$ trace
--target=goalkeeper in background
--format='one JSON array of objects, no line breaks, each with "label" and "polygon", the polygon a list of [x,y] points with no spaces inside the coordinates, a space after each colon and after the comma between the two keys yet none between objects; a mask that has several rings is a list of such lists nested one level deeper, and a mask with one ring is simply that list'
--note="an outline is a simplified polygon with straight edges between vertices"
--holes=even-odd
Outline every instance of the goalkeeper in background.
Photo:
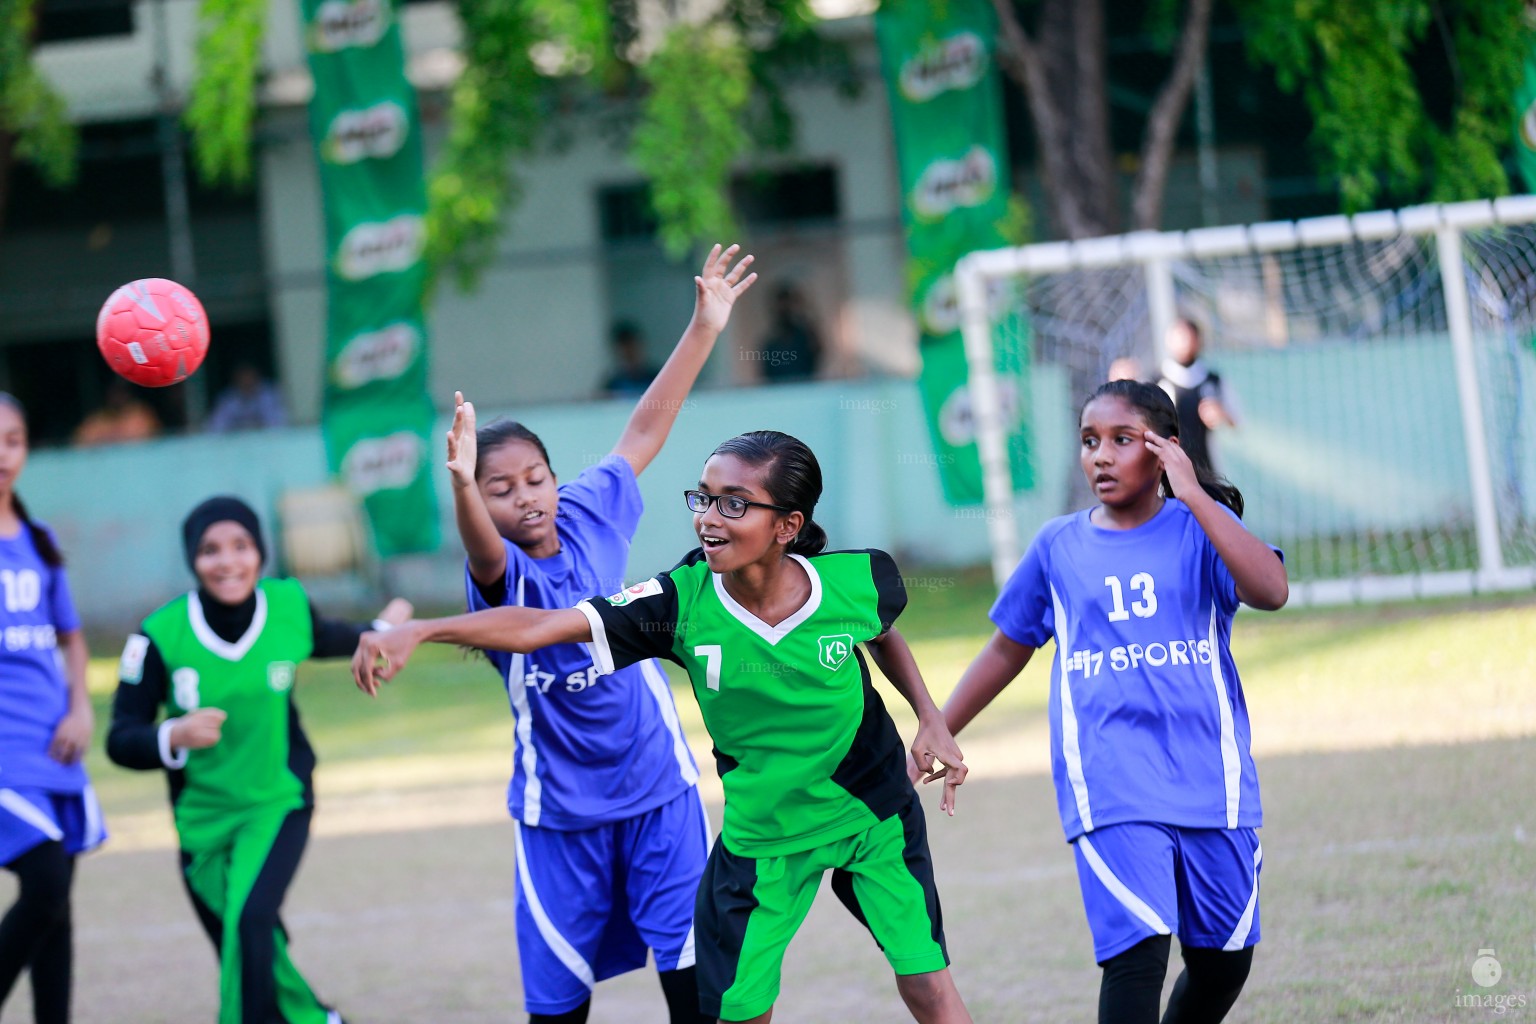
[{"label": "goalkeeper in background", "polygon": [[1170,324],[1165,335],[1166,357],[1162,365],[1159,385],[1173,401],[1177,412],[1180,444],[1195,464],[1203,463],[1219,471],[1220,466],[1215,456],[1211,437],[1212,431],[1237,428],[1234,397],[1229,386],[1202,360],[1203,339],[1200,327],[1187,317],[1178,317]]}]

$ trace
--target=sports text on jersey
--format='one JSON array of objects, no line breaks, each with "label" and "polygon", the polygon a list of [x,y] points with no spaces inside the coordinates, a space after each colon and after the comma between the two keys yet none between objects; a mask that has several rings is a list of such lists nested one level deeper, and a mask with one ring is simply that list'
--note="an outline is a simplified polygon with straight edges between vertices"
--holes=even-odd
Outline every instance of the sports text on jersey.
[{"label": "sports text on jersey", "polygon": [[1156,668],[1171,666],[1210,665],[1212,653],[1210,640],[1189,638],[1154,642],[1143,645],[1134,642],[1108,650],[1080,649],[1074,651],[1062,661],[1063,670],[1069,673],[1079,671],[1086,679],[1098,675],[1107,666],[1111,671],[1120,672],[1139,668],[1144,665]]},{"label": "sports text on jersey", "polygon": [[9,626],[4,628],[3,634],[5,649],[12,652],[32,650],[53,650],[57,646],[56,629],[52,624],[38,625]]},{"label": "sports text on jersey", "polygon": [[579,693],[596,686],[602,677],[595,665],[567,673],[562,680],[559,674],[543,670],[530,660],[525,660],[524,664],[523,685],[542,694],[549,694],[552,688],[558,687],[568,693]]}]

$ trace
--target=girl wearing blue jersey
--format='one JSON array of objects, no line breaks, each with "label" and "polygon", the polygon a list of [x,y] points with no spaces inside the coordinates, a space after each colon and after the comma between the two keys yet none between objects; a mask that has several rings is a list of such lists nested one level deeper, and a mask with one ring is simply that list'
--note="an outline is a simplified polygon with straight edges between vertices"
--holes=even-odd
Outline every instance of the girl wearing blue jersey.
[{"label": "girl wearing blue jersey", "polygon": [[[666,676],[653,659],[645,661],[602,679],[582,644],[557,643],[523,654],[485,651],[505,680],[515,724],[514,772],[507,799],[517,834],[517,935],[525,1002],[532,1024],[578,1024],[586,1020],[595,982],[643,967],[652,951],[673,1024],[700,1021],[694,962],[693,901],[709,848],[708,825],[696,787],[698,771],[682,734]],[[457,525],[467,554],[466,590],[470,611],[510,605],[557,609],[622,589],[630,542],[643,508],[636,480],[657,454],[738,299],[756,280],[750,255],[735,261],[739,248],[714,246],[696,279],[694,315],[672,354],[641,398],[609,456],[559,486],[544,444],[519,423],[502,421],[476,431],[474,407],[461,397],[447,445]]]},{"label": "girl wearing blue jersey", "polygon": [[14,487],[28,457],[28,439],[23,409],[11,395],[0,393],[0,608],[0,862],[18,878],[19,896],[0,922],[0,1005],[4,1002],[23,968],[29,967],[37,1024],[63,1024],[69,1017],[72,965],[71,886],[76,856],[104,841],[102,818],[81,760],[92,734],[93,716],[85,684],[88,652],[56,542],[47,528],[31,520]]},{"label": "girl wearing blue jersey", "polygon": [[1177,414],[1171,400],[1155,385],[1116,380],[1099,387],[1080,412],[1080,463],[1099,505],[1049,522],[1040,531],[990,612],[997,631],[966,671],[944,709],[949,728],[957,734],[1010,683],[1048,638],[1056,642],[1049,707],[1054,778],[1065,837],[1072,845],[1102,978],[1098,1018],[1105,1024],[1156,1022],[1173,932],[1179,936],[1184,966],[1162,1019],[1165,1024],[1203,1024],[1222,1020],[1242,989],[1259,936],[1260,808],[1245,699],[1229,649],[1231,622],[1239,602],[1264,610],[1279,609],[1288,597],[1287,574],[1279,554],[1242,526],[1242,495],[1179,447]]},{"label": "girl wearing blue jersey", "polygon": [[918,715],[909,755],[934,781],[944,781],[940,808],[951,814],[967,768],[895,622],[906,605],[905,587],[891,556],[876,550],[826,552],[827,535],[812,517],[823,487],[820,465],[804,443],[777,431],[754,431],[723,442],[706,462],[696,488],[683,492],[700,545],[671,570],[609,596],[585,599],[572,608],[499,607],[450,618],[411,622],[390,633],[365,633],[353,658],[353,677],[367,693],[397,674],[420,642],[468,643],[488,650],[535,652],[554,644],[588,644],[607,686],[628,666],[662,656],[686,669],[711,739],[725,794],[724,823],[696,893],[699,1001],[709,1020],[769,1024],[780,989],[782,958],[829,871],[832,890],[876,940],[893,970],[899,995],[920,1024],[971,1024],[951,974],[923,810],[904,772],[903,743],[874,685],[861,645]]}]

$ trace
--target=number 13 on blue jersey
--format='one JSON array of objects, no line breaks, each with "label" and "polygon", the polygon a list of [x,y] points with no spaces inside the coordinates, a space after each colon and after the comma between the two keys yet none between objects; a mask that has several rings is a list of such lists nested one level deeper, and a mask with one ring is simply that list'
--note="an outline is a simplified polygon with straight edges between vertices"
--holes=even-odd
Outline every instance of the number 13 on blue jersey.
[{"label": "number 13 on blue jersey", "polygon": [[1127,609],[1124,603],[1121,580],[1115,576],[1106,576],[1103,583],[1110,590],[1113,607],[1108,616],[1110,622],[1128,621],[1132,614],[1139,618],[1149,618],[1157,611],[1157,601],[1153,576],[1144,572],[1139,572],[1130,577],[1129,589],[1139,592],[1141,596]]}]

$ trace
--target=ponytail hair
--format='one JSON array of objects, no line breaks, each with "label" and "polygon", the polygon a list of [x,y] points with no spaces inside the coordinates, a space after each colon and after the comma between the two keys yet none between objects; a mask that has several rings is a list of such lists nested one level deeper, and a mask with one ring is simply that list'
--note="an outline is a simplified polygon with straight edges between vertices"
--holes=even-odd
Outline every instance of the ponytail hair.
[{"label": "ponytail hair", "polygon": [[822,553],[828,542],[824,529],[813,520],[813,512],[822,492],[822,474],[814,452],[799,439],[778,431],[760,430],[739,435],[719,444],[712,454],[733,456],[748,464],[763,469],[763,484],[773,503],[801,512],[804,523],[787,548],[787,553],[807,556]]},{"label": "ponytail hair", "polygon": [[[47,565],[54,568],[62,567],[64,563],[62,554],[49,531],[32,520],[18,494],[13,490],[11,495],[12,505],[18,517],[28,531],[34,547],[42,561]],[[7,392],[0,391],[0,404],[15,411],[25,425],[26,417],[25,407],[14,396]]]},{"label": "ponytail hair", "polygon": [[[1139,413],[1151,431],[1163,437],[1177,438],[1179,433],[1178,415],[1172,399],[1158,386],[1133,380],[1115,380],[1100,385],[1083,404],[1080,414],[1092,402],[1101,397],[1113,397],[1124,401]],[[1244,500],[1238,488],[1215,472],[1206,459],[1189,452],[1197,480],[1202,488],[1209,496],[1241,517],[1244,510]],[[1173,492],[1165,472],[1161,481],[1165,494],[1172,496]]]}]

